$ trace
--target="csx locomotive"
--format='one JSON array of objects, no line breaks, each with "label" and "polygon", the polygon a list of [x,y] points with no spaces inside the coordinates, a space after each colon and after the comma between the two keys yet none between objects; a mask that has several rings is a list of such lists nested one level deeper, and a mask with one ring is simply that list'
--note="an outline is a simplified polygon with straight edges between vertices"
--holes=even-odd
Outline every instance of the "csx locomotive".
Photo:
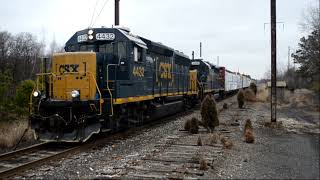
[{"label": "csx locomotive", "polygon": [[[36,87],[32,93],[30,105],[30,121],[37,138],[44,141],[82,142],[87,140],[94,134],[102,132],[115,131],[137,125],[179,112],[196,104],[205,94],[223,92],[228,83],[225,79],[226,70],[222,67],[218,67],[199,59],[192,59],[180,52],[164,45],[132,34],[129,29],[116,27],[108,28],[102,27],[82,30],[77,32],[66,42],[65,53],[57,53],[52,56],[51,73],[43,73],[37,74],[38,79]],[[239,86],[227,90],[234,90],[248,86],[246,76],[235,73]]]}]

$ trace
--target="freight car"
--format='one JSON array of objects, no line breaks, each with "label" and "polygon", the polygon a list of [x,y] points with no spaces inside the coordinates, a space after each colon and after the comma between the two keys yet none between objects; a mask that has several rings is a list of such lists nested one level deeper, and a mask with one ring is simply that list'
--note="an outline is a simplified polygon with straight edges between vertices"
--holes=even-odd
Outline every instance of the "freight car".
[{"label": "freight car", "polygon": [[180,52],[164,45],[132,34],[129,29],[115,27],[111,28],[99,28],[87,29],[76,32],[65,44],[65,53],[57,53],[52,56],[51,73],[43,73],[37,74],[38,80],[30,99],[30,114],[29,118],[37,138],[44,141],[84,142],[94,134],[102,132],[115,131],[137,125],[160,118],[160,117],[176,113],[194,105],[207,93],[223,92],[230,89],[226,74],[222,67],[217,67],[200,59],[192,60],[187,56]]},{"label": "freight car", "polygon": [[219,69],[220,85],[222,90],[219,91],[219,96],[223,97],[227,94],[234,93],[234,92],[240,90],[238,89],[248,88],[251,82],[251,77],[248,75],[242,74],[228,70],[224,67],[219,67]]}]

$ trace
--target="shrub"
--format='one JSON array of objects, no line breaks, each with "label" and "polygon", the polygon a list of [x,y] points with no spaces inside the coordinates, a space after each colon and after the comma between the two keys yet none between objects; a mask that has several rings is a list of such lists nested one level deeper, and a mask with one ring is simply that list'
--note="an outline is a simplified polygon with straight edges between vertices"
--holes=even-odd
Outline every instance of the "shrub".
[{"label": "shrub", "polygon": [[8,73],[4,72],[6,73],[0,73],[0,106],[7,103],[8,99],[8,96],[7,91],[9,90],[11,82],[12,82],[12,78],[8,75]]},{"label": "shrub", "polygon": [[197,134],[199,130],[199,126],[198,119],[194,117],[193,117],[190,122],[190,131],[188,131],[192,134]]},{"label": "shrub", "polygon": [[207,141],[207,145],[213,146],[213,145],[218,143],[219,137],[220,136],[216,133],[211,133],[208,138]]},{"label": "shrub", "polygon": [[238,106],[239,108],[243,108],[244,102],[245,96],[244,98],[244,93],[242,89],[240,89],[237,95]]},{"label": "shrub", "polygon": [[217,113],[216,103],[212,95],[210,93],[209,95],[205,95],[207,96],[203,99],[201,106],[201,112],[202,124],[209,132],[213,132],[214,128],[219,125],[218,112]]},{"label": "shrub", "polygon": [[251,82],[249,86],[252,91],[253,91],[256,96],[257,93],[257,85],[253,82]]},{"label": "shrub", "polygon": [[36,83],[32,80],[23,80],[25,81],[21,81],[21,82],[17,88],[17,90],[15,100],[16,104],[21,107],[27,107],[30,99],[30,96],[34,88],[35,84]]},{"label": "shrub", "polygon": [[223,145],[225,149],[231,149],[233,145],[233,142],[229,139],[223,136],[221,136],[220,140]]},{"label": "shrub", "polygon": [[200,166],[200,170],[208,170],[208,165],[207,160],[202,157],[201,157],[199,161]]}]

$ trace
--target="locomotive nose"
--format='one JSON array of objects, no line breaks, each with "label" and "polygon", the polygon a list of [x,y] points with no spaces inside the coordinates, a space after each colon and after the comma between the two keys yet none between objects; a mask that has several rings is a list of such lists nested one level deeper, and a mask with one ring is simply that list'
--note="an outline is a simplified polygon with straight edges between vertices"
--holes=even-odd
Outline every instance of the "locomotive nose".
[{"label": "locomotive nose", "polygon": [[53,73],[56,75],[52,77],[52,98],[57,100],[61,100],[70,101],[75,99],[83,101],[88,100],[94,100],[96,96],[96,83],[95,79],[96,75],[96,53],[92,52],[70,52],[66,53],[59,53],[54,55],[52,60],[53,68]]}]

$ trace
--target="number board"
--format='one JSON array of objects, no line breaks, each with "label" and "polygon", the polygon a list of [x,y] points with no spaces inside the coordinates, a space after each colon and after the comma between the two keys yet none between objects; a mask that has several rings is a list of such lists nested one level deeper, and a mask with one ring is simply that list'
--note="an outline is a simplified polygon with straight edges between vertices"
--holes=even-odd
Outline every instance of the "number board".
[{"label": "number board", "polygon": [[88,35],[86,34],[82,34],[84,35],[79,35],[77,38],[78,43],[79,42],[83,42],[88,40]]},{"label": "number board", "polygon": [[97,33],[96,35],[96,39],[99,40],[114,40],[115,38],[115,34],[113,33]]}]

